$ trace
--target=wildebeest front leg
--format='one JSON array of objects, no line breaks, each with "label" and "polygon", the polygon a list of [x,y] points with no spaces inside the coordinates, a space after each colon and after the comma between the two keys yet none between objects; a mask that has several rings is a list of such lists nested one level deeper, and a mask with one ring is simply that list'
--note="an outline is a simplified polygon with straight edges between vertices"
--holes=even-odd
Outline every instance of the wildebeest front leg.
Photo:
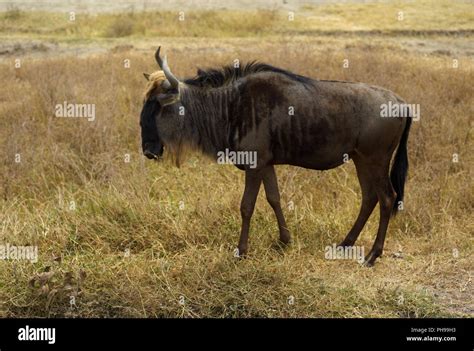
[{"label": "wildebeest front leg", "polygon": [[273,209],[278,223],[279,229],[280,241],[285,244],[288,244],[290,240],[290,234],[287,228],[286,222],[281,208],[280,201],[280,195],[278,187],[278,184],[274,168],[273,166],[267,166],[263,171],[263,182],[265,190],[267,200]]},{"label": "wildebeest front leg", "polygon": [[249,232],[250,222],[254,209],[256,200],[262,180],[262,174],[261,170],[247,170],[245,174],[245,188],[241,203],[241,208],[242,225],[240,238],[238,246],[239,256],[243,256],[247,253],[248,243],[248,236]]}]

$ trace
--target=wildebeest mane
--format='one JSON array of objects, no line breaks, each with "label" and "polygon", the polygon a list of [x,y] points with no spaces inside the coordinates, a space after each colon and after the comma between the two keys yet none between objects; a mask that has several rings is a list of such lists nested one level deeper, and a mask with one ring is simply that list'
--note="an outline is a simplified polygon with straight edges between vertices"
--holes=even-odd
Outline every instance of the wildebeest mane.
[{"label": "wildebeest mane", "polygon": [[243,77],[262,72],[272,72],[281,74],[295,81],[305,84],[311,85],[313,81],[311,78],[299,75],[284,69],[272,66],[268,64],[253,61],[244,65],[240,65],[236,68],[233,64],[224,66],[218,69],[213,68],[203,69],[198,69],[196,77],[184,80],[185,84],[201,87],[210,87],[215,88],[227,85]]}]

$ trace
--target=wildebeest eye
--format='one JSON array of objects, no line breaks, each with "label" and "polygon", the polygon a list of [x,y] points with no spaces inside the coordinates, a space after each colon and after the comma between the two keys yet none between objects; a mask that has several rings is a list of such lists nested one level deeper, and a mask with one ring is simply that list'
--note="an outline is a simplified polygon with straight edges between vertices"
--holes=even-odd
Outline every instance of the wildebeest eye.
[{"label": "wildebeest eye", "polygon": [[155,97],[158,102],[159,102],[161,106],[166,106],[172,104],[173,104],[179,101],[179,94],[175,93],[163,93],[159,94]]}]

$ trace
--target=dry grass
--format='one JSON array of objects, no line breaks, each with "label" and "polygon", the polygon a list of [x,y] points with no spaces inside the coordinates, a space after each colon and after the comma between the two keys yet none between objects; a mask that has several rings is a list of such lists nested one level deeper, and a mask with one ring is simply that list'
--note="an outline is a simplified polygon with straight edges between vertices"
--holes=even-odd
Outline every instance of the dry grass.
[{"label": "dry grass", "polygon": [[[1,142],[0,185],[0,243],[38,245],[40,255],[38,263],[0,261],[0,316],[29,316],[234,317],[262,316],[285,317],[407,317],[473,315],[472,280],[473,187],[472,88],[473,74],[471,61],[460,57],[460,68],[452,69],[450,58],[421,56],[387,48],[329,50],[317,41],[309,41],[303,46],[299,43],[252,45],[230,51],[219,51],[205,57],[199,48],[169,52],[170,62],[179,74],[192,75],[196,64],[210,66],[230,62],[235,58],[258,59],[315,77],[361,81],[391,88],[410,102],[421,104],[421,122],[414,123],[409,142],[410,171],[406,194],[406,209],[390,225],[384,256],[373,269],[362,268],[354,261],[325,261],[323,248],[342,239],[357,216],[360,194],[353,164],[324,173],[289,167],[277,168],[284,205],[293,200],[295,209],[284,209],[293,238],[292,246],[284,250],[276,248],[277,228],[273,214],[261,192],[252,223],[249,259],[239,260],[232,257],[240,229],[239,201],[243,190],[243,174],[232,167],[213,164],[198,155],[192,155],[179,170],[168,161],[158,164],[144,159],[140,152],[139,114],[144,83],[142,72],[154,70],[153,53],[125,52],[85,58],[51,59],[25,62],[19,70],[6,63],[0,65],[0,138]],[[54,118],[54,106],[64,101],[96,104],[96,121]],[[378,218],[376,210],[358,242],[368,251],[373,241]],[[46,285],[28,283],[36,274],[46,279]],[[350,69],[342,69],[342,59],[350,57]],[[123,59],[131,59],[131,69],[123,68]],[[76,307],[70,308],[70,296],[76,296]],[[453,152],[459,154],[459,163],[452,163]],[[21,155],[21,163],[14,163],[16,153]],[[75,201],[76,210],[69,210],[70,201]],[[130,163],[125,162],[125,154],[130,154]],[[219,46],[219,40],[208,44]]]}]

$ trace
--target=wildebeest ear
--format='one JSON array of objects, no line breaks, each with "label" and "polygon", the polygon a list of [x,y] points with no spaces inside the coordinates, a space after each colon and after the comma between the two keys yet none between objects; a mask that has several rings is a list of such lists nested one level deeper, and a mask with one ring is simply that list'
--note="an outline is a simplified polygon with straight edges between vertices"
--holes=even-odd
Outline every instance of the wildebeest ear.
[{"label": "wildebeest ear", "polygon": [[180,97],[179,94],[175,93],[161,93],[156,96],[156,98],[161,106],[165,106],[173,104],[179,101]]},{"label": "wildebeest ear", "polygon": [[147,81],[148,80],[149,82],[150,74],[146,73],[143,73],[143,74]]}]

